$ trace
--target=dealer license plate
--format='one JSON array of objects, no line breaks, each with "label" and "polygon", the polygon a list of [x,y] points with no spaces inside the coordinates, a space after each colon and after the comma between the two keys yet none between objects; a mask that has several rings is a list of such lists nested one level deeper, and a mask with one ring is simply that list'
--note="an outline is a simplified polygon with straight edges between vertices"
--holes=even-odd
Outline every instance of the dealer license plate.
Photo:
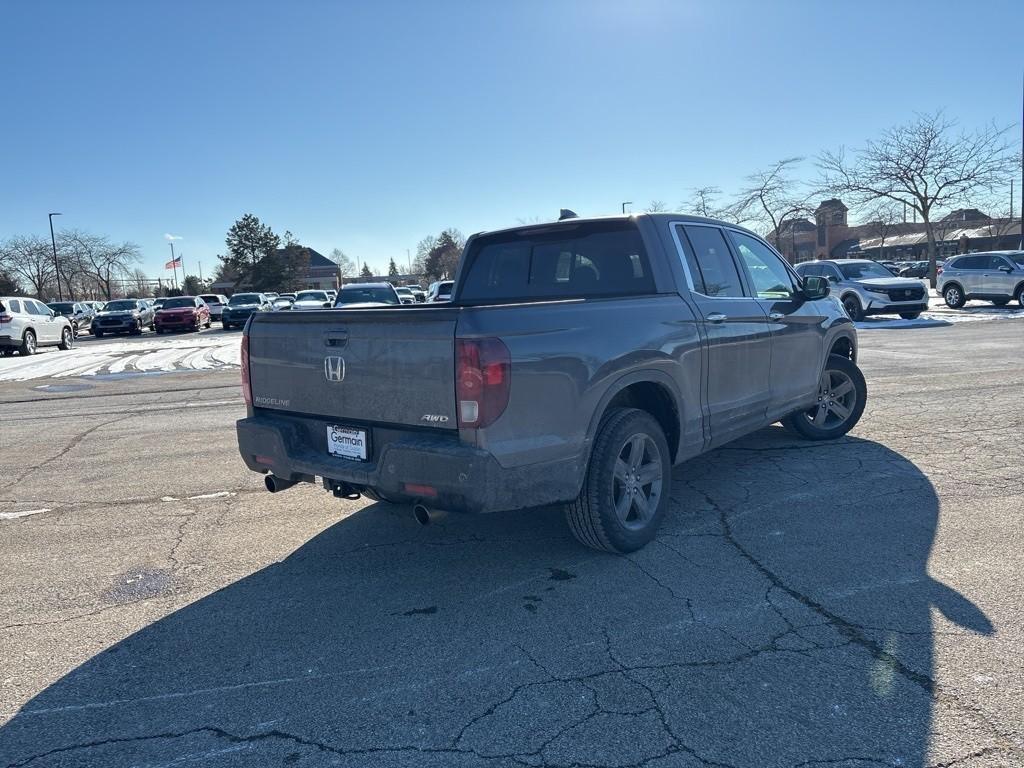
[{"label": "dealer license plate", "polygon": [[327,440],[328,452],[332,455],[351,460],[363,461],[367,460],[367,438],[366,431],[334,425],[329,425],[327,429]]}]

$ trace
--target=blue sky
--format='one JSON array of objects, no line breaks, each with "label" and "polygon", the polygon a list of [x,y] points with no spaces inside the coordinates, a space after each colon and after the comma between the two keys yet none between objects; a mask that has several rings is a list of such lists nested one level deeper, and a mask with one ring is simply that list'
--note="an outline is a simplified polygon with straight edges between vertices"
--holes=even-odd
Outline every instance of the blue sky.
[{"label": "blue sky", "polygon": [[467,233],[555,215],[561,206],[586,214],[613,213],[625,199],[641,208],[654,198],[676,206],[697,185],[733,189],[752,171],[786,155],[812,155],[822,148],[856,144],[917,112],[941,107],[967,127],[994,120],[1003,125],[1020,121],[1024,2],[901,3],[593,1],[455,2],[53,2],[37,0],[3,5],[0,235],[47,233],[47,211],[63,211],[59,223],[139,243],[149,275],[160,276],[169,254],[165,233],[177,235],[190,273],[198,260],[209,275],[231,222],[247,211],[326,254],[335,246],[381,270],[392,255],[400,262],[420,238],[452,225]]}]

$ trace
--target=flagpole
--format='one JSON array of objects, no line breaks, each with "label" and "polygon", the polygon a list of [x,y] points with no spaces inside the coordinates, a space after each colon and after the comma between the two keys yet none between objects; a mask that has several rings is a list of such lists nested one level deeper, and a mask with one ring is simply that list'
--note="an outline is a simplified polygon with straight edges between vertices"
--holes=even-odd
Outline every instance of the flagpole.
[{"label": "flagpole", "polygon": [[172,261],[171,259],[173,274],[174,272],[174,280],[175,288],[179,287],[178,286],[176,266],[177,266],[174,250],[173,242],[169,242],[172,254]]},{"label": "flagpole", "polygon": [[184,283],[186,275],[185,276],[185,271],[183,263],[183,255],[179,255],[179,262],[182,269],[182,287],[184,290]]}]

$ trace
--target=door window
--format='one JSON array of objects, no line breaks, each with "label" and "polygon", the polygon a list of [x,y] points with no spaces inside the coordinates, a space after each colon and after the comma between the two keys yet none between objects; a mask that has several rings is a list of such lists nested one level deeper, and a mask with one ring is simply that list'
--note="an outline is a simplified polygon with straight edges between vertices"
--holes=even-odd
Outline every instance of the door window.
[{"label": "door window", "polygon": [[730,231],[729,234],[750,276],[756,295],[761,299],[790,300],[795,294],[795,287],[791,274],[780,258],[763,243],[754,238],[739,232]]},{"label": "door window", "polygon": [[693,265],[690,269],[695,291],[710,297],[742,297],[744,294],[737,267],[721,230],[717,227],[697,226],[682,226],[693,250],[693,258],[687,257],[687,263]]},{"label": "door window", "polygon": [[42,304],[36,301],[28,301],[25,303],[30,314],[44,316],[49,316],[50,312],[49,308]]}]

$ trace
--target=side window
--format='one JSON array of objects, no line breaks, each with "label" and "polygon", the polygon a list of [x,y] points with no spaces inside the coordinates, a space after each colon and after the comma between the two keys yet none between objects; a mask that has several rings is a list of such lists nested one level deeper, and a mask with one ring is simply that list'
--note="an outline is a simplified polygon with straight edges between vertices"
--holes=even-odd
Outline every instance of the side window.
[{"label": "side window", "polygon": [[836,266],[831,264],[821,264],[822,271],[822,275],[832,282],[838,282],[842,281],[843,277]]},{"label": "side window", "polygon": [[22,310],[21,307],[21,303],[18,299],[13,299],[8,302],[8,307],[11,313],[20,314]]},{"label": "side window", "polygon": [[737,267],[729,249],[722,231],[716,227],[698,226],[683,226],[692,248],[700,276],[703,290],[697,287],[697,279],[694,275],[695,289],[707,296],[714,297],[742,297],[744,294]]},{"label": "side window", "polygon": [[49,308],[37,301],[27,301],[26,303],[29,313],[34,315],[47,316],[50,314]]},{"label": "side window", "polygon": [[956,265],[956,269],[968,270],[984,269],[984,263],[988,260],[983,256],[968,256],[957,260]]},{"label": "side window", "polygon": [[795,295],[795,286],[789,271],[780,258],[763,243],[756,239],[738,232],[730,231],[729,234],[739,254],[749,273],[758,298],[789,300]]},{"label": "side window", "polygon": [[801,277],[816,276],[822,276],[822,265],[818,264],[801,264],[796,267],[797,272]]}]

